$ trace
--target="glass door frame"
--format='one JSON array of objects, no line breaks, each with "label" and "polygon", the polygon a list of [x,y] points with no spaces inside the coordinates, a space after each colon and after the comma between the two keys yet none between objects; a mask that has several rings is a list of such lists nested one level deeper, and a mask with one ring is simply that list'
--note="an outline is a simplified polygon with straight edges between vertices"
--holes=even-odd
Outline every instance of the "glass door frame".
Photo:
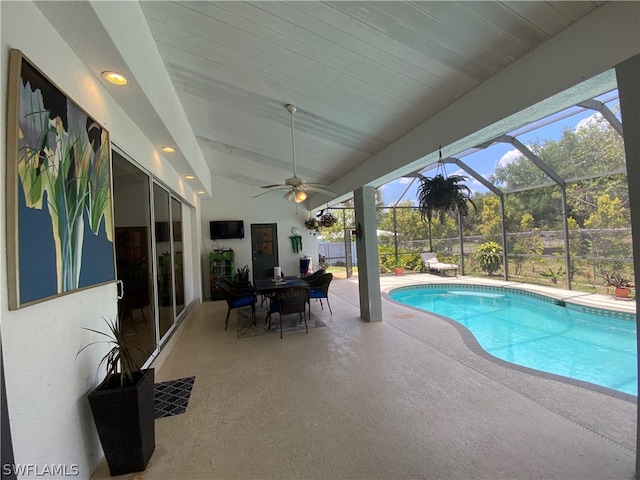
[{"label": "glass door frame", "polygon": [[[182,308],[180,312],[176,314],[175,259],[173,213],[171,207],[171,203],[174,199],[179,202],[181,210],[181,215],[182,243],[184,248],[184,229],[182,226],[182,210],[183,206],[188,204],[171,189],[151,175],[151,181],[150,185],[151,197],[152,224],[155,226],[152,228],[152,253],[154,257],[154,283],[155,315],[156,337],[158,340],[158,352],[173,334],[179,322],[185,314],[187,308]],[[162,336],[160,334],[160,315],[159,294],[157,285],[158,265],[158,258],[156,232],[155,224],[156,223],[154,185],[168,193],[169,227],[170,251],[171,261],[169,262],[171,270],[171,295],[173,318],[172,324]],[[184,270],[184,255],[183,257],[183,272]]]},{"label": "glass door frame", "polygon": [[[175,282],[172,281],[172,301],[174,305],[174,312],[172,325],[161,339],[160,337],[159,308],[159,295],[157,283],[158,267],[156,241],[154,197],[154,184],[168,193],[169,199],[168,206],[171,220],[171,199],[177,200],[181,207],[181,222],[183,251],[185,242],[184,215],[184,207],[195,208],[192,205],[136,161],[113,141],[110,148],[125,160],[137,168],[148,177],[148,194],[151,226],[150,231],[152,260],[149,264],[150,275],[152,276],[150,299],[154,307],[153,318],[155,333],[155,347],[142,367],[147,368],[155,359],[175,330],[179,322],[184,316],[187,310],[186,306],[176,316],[175,311]],[[173,226],[170,220],[170,234],[171,244],[173,249]],[[175,274],[173,260],[171,266],[173,279]],[[185,271],[183,255],[183,272]],[[113,178],[112,180],[112,192],[113,190]],[[193,273],[189,268],[189,274]]]}]

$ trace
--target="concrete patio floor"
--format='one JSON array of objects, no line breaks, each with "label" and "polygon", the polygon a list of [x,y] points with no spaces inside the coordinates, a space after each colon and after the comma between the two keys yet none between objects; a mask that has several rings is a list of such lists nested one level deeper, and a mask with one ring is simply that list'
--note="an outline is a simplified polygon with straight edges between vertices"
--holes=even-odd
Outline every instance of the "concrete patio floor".
[{"label": "concrete patio floor", "polygon": [[[407,308],[383,298],[383,322],[365,323],[359,316],[357,279],[335,279],[329,293],[333,314],[312,301],[312,311],[325,322],[326,327],[288,333],[237,339],[234,312],[228,330],[224,332],[225,302],[206,302],[190,313],[171,341],[176,344],[170,354],[156,361],[156,382],[193,376],[197,377],[186,414],[156,420],[156,450],[146,471],[129,478],[230,478],[389,479],[412,478],[447,479],[521,479],[546,478],[569,479],[631,479],[634,475],[635,456],[636,404],[576,386],[520,372],[480,357],[467,347],[457,329],[437,316]],[[381,277],[382,290],[386,292],[394,286],[444,280],[432,274]],[[104,459],[92,478],[108,478],[108,471]],[[596,304],[610,299],[585,299]],[[459,278],[445,281],[478,281]]]}]

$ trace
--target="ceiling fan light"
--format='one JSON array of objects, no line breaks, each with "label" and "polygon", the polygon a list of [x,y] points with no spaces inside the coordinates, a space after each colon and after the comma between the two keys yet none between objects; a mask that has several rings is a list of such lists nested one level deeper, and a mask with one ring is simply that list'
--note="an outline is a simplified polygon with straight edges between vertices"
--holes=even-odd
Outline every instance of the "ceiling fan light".
[{"label": "ceiling fan light", "polygon": [[293,200],[291,199],[295,196],[294,195],[292,191],[287,191],[289,192],[285,193],[284,198],[288,201]]},{"label": "ceiling fan light", "polygon": [[307,199],[307,194],[303,191],[297,191],[295,195],[295,201],[296,203],[300,203]]}]

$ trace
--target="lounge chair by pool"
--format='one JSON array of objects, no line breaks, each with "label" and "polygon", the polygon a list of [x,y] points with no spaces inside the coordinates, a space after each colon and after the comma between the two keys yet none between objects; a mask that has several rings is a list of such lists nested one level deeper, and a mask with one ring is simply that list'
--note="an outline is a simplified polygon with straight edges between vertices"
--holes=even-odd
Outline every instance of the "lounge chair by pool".
[{"label": "lounge chair by pool", "polygon": [[443,263],[438,260],[434,252],[427,252],[420,254],[423,262],[423,267],[430,273],[433,271],[439,272],[442,277],[446,271],[453,270],[455,275],[457,276],[457,270],[459,267],[455,264]]}]

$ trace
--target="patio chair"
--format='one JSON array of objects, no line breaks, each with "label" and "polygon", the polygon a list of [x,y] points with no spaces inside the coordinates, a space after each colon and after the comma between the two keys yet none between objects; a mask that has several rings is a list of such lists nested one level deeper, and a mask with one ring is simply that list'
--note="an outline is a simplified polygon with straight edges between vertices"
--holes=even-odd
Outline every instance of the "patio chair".
[{"label": "patio chair", "polygon": [[256,310],[257,296],[252,287],[239,289],[231,286],[225,282],[221,282],[219,286],[228,305],[228,309],[225,321],[225,330],[227,330],[231,310],[249,306],[251,306],[252,312],[252,316],[254,320],[254,325],[256,322]]},{"label": "patio chair", "polygon": [[444,276],[444,272],[453,270],[456,277],[457,275],[458,265],[455,264],[443,263],[438,260],[434,252],[426,252],[421,254],[421,256],[423,263],[423,268],[426,268],[429,274],[433,271],[439,272],[441,276]]},{"label": "patio chair", "polygon": [[[329,309],[332,316],[332,312],[328,297],[328,293],[329,287],[333,277],[333,273],[325,273],[315,280],[309,283],[310,290],[309,297],[310,298],[320,299],[321,308],[323,309],[322,298],[326,299]],[[309,303],[309,312],[310,310],[310,301]]]},{"label": "patio chair", "polygon": [[308,276],[302,278],[305,282],[309,283],[313,282],[326,273],[327,272],[323,269],[319,269],[319,270],[315,272]]},{"label": "patio chair", "polygon": [[233,280],[230,276],[226,275],[226,276],[221,277],[217,283],[218,287],[222,282],[226,284],[233,288],[240,289],[248,288],[252,288],[251,282],[247,281],[239,281]]},{"label": "patio chair", "polygon": [[299,313],[300,321],[304,320],[306,333],[308,334],[308,327],[306,317],[306,306],[308,302],[309,294],[309,287],[305,286],[296,286],[278,291],[271,300],[269,312],[269,330],[271,325],[271,313],[279,313],[281,339],[283,338],[282,321],[282,316],[295,313]]}]

